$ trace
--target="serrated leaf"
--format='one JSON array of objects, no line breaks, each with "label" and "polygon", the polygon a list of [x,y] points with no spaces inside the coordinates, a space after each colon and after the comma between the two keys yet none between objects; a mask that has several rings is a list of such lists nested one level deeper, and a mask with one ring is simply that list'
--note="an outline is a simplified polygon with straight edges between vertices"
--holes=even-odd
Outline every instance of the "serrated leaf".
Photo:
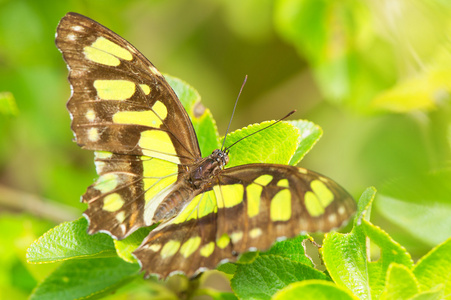
[{"label": "serrated leaf", "polygon": [[380,258],[376,261],[368,263],[368,268],[369,282],[371,290],[371,295],[375,298],[379,297],[384,288],[385,284],[386,274],[391,263],[396,263],[401,264],[409,268],[413,267],[413,262],[410,255],[405,248],[395,241],[385,232],[380,228],[372,224],[365,220],[363,220],[362,226],[365,234],[373,243],[380,248]]},{"label": "serrated leaf", "polygon": [[121,258],[114,258],[84,259],[66,261],[48,277],[36,287],[30,298],[31,300],[60,299],[58,300],[71,299],[92,299],[111,292],[126,283],[135,278],[139,272],[139,266],[136,264],[131,264],[124,262]]},{"label": "serrated leaf", "polygon": [[381,300],[400,299],[409,299],[415,295],[419,292],[419,288],[415,277],[411,269],[405,266],[400,264],[392,263],[389,267],[387,274],[387,278],[385,286],[380,298]]},{"label": "serrated leaf", "polygon": [[292,261],[289,259],[273,255],[258,256],[252,264],[243,264],[239,265],[235,274],[231,282],[232,289],[240,299],[269,299],[279,290],[285,287],[289,284],[298,281],[310,279],[315,279],[328,280],[328,277],[323,273],[311,267],[301,263]]},{"label": "serrated leaf", "polygon": [[117,252],[117,255],[126,261],[130,263],[137,263],[137,261],[132,254],[135,249],[139,247],[144,239],[157,225],[155,224],[154,226],[141,228],[136,231],[126,238],[122,240],[114,240],[114,244]]},{"label": "serrated leaf", "polygon": [[273,245],[270,250],[259,254],[262,256],[265,255],[276,255],[287,258],[293,261],[303,263],[311,267],[314,267],[312,261],[305,255],[304,240],[311,238],[307,235],[301,235],[294,238],[278,242]]},{"label": "serrated leaf", "polygon": [[286,121],[299,129],[300,133],[300,141],[294,154],[289,163],[291,165],[297,165],[303,158],[313,147],[321,137],[323,133],[322,128],[315,124],[309,121],[305,120],[294,120],[292,121]]},{"label": "serrated leaf", "polygon": [[233,275],[235,273],[237,269],[237,265],[234,263],[226,263],[219,265],[217,268],[217,270],[229,275]]},{"label": "serrated leaf", "polygon": [[[323,259],[330,275],[339,286],[345,287],[352,291],[360,299],[365,299],[378,298],[384,287],[386,275],[389,265],[394,262],[409,267],[413,265],[411,258],[407,251],[380,228],[375,226],[366,220],[369,216],[365,214],[370,208],[375,195],[375,188],[370,188],[363,193],[358,203],[358,213],[353,230],[348,234],[342,234],[334,232],[326,234],[323,245]],[[370,262],[367,256],[367,237],[380,248],[381,258],[374,262]]]},{"label": "serrated leaf", "polygon": [[426,291],[436,287],[442,283],[444,287],[444,295],[451,295],[451,237],[447,240],[430,251],[430,252],[420,259],[414,267],[413,271],[420,284],[421,291]]},{"label": "serrated leaf", "polygon": [[296,282],[289,285],[275,294],[271,299],[274,300],[291,300],[304,299],[327,300],[331,299],[336,300],[354,300],[359,299],[353,295],[346,290],[330,282],[317,280],[306,280],[301,282]]},{"label": "serrated leaf", "polygon": [[174,90],[188,114],[190,118],[196,133],[202,155],[206,156],[212,153],[212,151],[219,148],[220,146],[218,142],[219,138],[215,120],[214,120],[210,110],[202,105],[200,96],[197,90],[184,81],[175,77],[165,74],[165,78]]},{"label": "serrated leaf", "polygon": [[369,280],[367,272],[367,261],[365,253],[365,238],[363,234],[356,233],[342,234],[335,232],[326,234],[322,247],[323,255],[323,259],[329,274],[337,285],[348,289],[354,293],[359,299],[370,299],[370,293]]},{"label": "serrated leaf", "polygon": [[367,218],[365,219],[369,220],[370,213],[371,211],[371,207],[376,195],[376,190],[374,187],[370,187],[365,190],[362,194],[358,202],[358,205],[356,215],[354,219],[354,226],[357,226],[361,224],[362,219]]},{"label": "serrated leaf", "polygon": [[88,235],[86,231],[88,224],[85,218],[81,218],[75,221],[63,223],[55,227],[36,240],[29,248],[27,252],[27,260],[31,263],[46,263],[60,261],[75,258],[100,257],[113,257],[117,255],[111,236],[101,233],[93,235]]},{"label": "serrated leaf", "polygon": [[[370,294],[367,272],[367,261],[365,249],[365,237],[361,230],[359,231],[354,231],[348,234],[344,234],[333,232],[326,234],[323,243],[322,251],[323,255],[323,259],[330,276],[339,286],[347,288],[352,291],[361,299],[367,299]],[[370,207],[375,195],[375,188],[367,188],[358,201],[358,209],[354,223],[354,228],[360,223],[365,213]]]},{"label": "serrated leaf", "polygon": [[[287,122],[281,122],[277,124],[242,140],[236,145],[231,148],[229,153],[230,161],[226,168],[251,163],[269,163],[288,164],[295,152],[298,146],[300,136],[299,129]],[[235,142],[242,138],[247,136],[275,122],[276,121],[268,121],[258,124],[254,124],[230,133],[227,138],[225,147],[231,146]]]}]

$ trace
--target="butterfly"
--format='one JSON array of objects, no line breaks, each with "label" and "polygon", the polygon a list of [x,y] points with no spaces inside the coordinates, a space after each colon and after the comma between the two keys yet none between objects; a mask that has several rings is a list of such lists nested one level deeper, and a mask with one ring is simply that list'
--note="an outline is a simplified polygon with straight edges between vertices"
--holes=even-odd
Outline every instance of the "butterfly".
[{"label": "butterfly", "polygon": [[293,237],[302,232],[325,232],[343,225],[355,212],[356,204],[350,195],[333,180],[307,169],[284,165],[260,163],[224,168],[229,161],[228,150],[217,149],[203,159],[195,131],[188,115],[172,88],[158,70],[130,43],[104,26],[80,14],[68,13],[60,22],[57,29],[56,44],[68,66],[72,94],[67,104],[72,120],[71,126],[77,144],[84,149],[95,151],[95,162],[98,178],[81,198],[89,206],[84,215],[89,221],[88,233],[104,232],[119,240],[124,239],[140,228],[158,224],[133,253],[146,275],[155,274],[163,278],[180,271],[191,278],[205,270],[215,268],[221,261],[235,261],[239,254],[251,249],[266,250],[280,237]]}]

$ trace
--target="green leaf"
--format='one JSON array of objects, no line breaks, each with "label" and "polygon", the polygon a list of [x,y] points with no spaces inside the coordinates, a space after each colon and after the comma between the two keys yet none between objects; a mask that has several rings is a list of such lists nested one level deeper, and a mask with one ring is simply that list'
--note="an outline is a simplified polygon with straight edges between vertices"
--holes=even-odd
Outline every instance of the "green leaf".
[{"label": "green leaf", "polygon": [[[298,146],[300,136],[299,129],[291,124],[286,122],[280,122],[280,123],[254,135],[248,137],[240,141],[237,145],[232,147],[229,154],[230,161],[226,168],[251,163],[271,163],[288,164],[295,152]],[[267,126],[276,121],[267,121],[259,124],[254,124],[230,133],[227,137],[226,146],[231,146],[234,142]]]},{"label": "green leaf", "polygon": [[155,224],[154,226],[141,228],[136,231],[126,238],[122,240],[114,240],[114,244],[117,252],[117,255],[126,261],[130,263],[137,263],[137,261],[133,255],[132,256],[133,251],[137,249],[148,235],[157,225]]},{"label": "green leaf", "polygon": [[83,259],[66,261],[47,278],[36,287],[30,298],[32,300],[57,299],[63,300],[66,299],[89,299],[96,298],[111,292],[133,279],[139,274],[139,266],[135,264],[131,264],[124,262],[121,258],[115,258]]},{"label": "green leaf", "polygon": [[[433,92],[437,92],[444,82],[438,82],[436,83],[430,82],[428,74],[422,74],[422,75],[407,79],[397,84],[392,88],[382,92],[374,98],[371,104],[375,109],[381,110],[385,110],[398,113],[407,113],[413,111],[421,110],[425,111],[434,109],[436,106]],[[451,74],[447,74],[447,76],[451,76]],[[447,81],[449,77],[445,77]]]},{"label": "green leaf", "polygon": [[[414,264],[413,263],[410,256],[404,248],[393,240],[389,235],[379,228],[370,223],[366,220],[370,216],[365,214],[369,209],[375,195],[375,189],[369,188],[362,195],[358,204],[358,212],[353,230],[348,234],[342,234],[335,232],[326,234],[323,245],[323,256],[324,262],[330,275],[339,286],[346,287],[361,299],[366,299],[377,298],[384,289],[386,273],[390,264],[394,262],[410,267]],[[367,249],[367,238],[380,248],[381,257],[378,261],[370,262],[367,256],[369,249]]]},{"label": "green leaf", "polygon": [[[205,272],[196,280],[190,280],[191,286],[196,287],[193,299],[203,298],[207,299],[211,298],[215,300],[235,300],[238,298],[230,291],[230,288],[227,288],[227,293],[225,287],[230,287],[230,276],[217,271],[218,270],[211,270],[206,272]],[[211,297],[206,297],[204,295],[207,295]],[[182,293],[178,293],[179,295]],[[179,297],[176,298],[179,299]]]},{"label": "green leaf", "polygon": [[305,246],[304,244],[305,240],[311,240],[312,238],[307,235],[300,235],[296,237],[277,242],[266,252],[246,252],[241,255],[239,259],[236,263],[226,263],[221,265],[216,269],[227,274],[234,274],[237,269],[237,264],[248,264],[253,262],[258,256],[275,255],[281,257],[290,259],[291,261],[298,262],[302,263],[311,267],[314,267],[313,263],[309,257],[305,253]]},{"label": "green leaf", "polygon": [[357,232],[346,234],[342,234],[335,232],[326,234],[322,247],[324,263],[330,275],[336,284],[341,287],[347,288],[361,299],[370,299],[370,291],[366,257],[365,252],[365,238],[363,234]]},{"label": "green leaf", "polygon": [[417,281],[411,269],[405,266],[400,264],[392,263],[389,267],[387,274],[387,278],[385,286],[380,298],[381,300],[400,299],[409,299],[418,293],[419,289]]},{"label": "green leaf", "polygon": [[229,292],[223,292],[212,289],[208,289],[204,288],[205,289],[198,289],[196,293],[198,295],[206,295],[210,296],[213,300],[236,300],[238,299],[233,293]]},{"label": "green leaf", "polygon": [[219,142],[218,144],[219,136],[217,130],[216,123],[209,109],[204,107],[201,102],[201,98],[198,92],[194,88],[184,81],[175,77],[168,75],[164,75],[165,78],[174,90],[188,114],[190,118],[196,133],[202,155],[207,156],[220,147]]},{"label": "green leaf", "polygon": [[258,256],[251,264],[240,264],[231,282],[233,290],[240,299],[269,299],[279,290],[285,287],[289,284],[298,281],[310,279],[317,279],[328,280],[327,276],[321,272],[311,267],[301,263],[293,261],[289,259],[273,255]]},{"label": "green leaf", "polygon": [[399,226],[417,238],[431,246],[434,246],[443,242],[451,235],[451,204],[449,200],[451,193],[451,171],[446,170],[427,174],[416,174],[413,176],[392,180],[381,189],[381,194],[378,198],[376,205],[377,210],[386,218],[395,224]]},{"label": "green leaf", "polygon": [[237,265],[234,263],[226,263],[219,265],[217,268],[217,270],[229,275],[233,275],[235,273],[237,269]]},{"label": "green leaf", "polygon": [[366,236],[378,247],[380,248],[380,258],[376,261],[368,263],[367,270],[369,277],[369,282],[371,290],[371,295],[374,297],[378,297],[383,290],[385,285],[386,274],[391,263],[395,262],[396,263],[401,264],[409,268],[413,267],[413,262],[410,255],[405,248],[392,239],[389,235],[380,228],[372,224],[365,220],[363,220],[362,227]]},{"label": "green leaf", "polygon": [[347,291],[330,282],[319,280],[304,280],[306,281],[292,283],[283,289],[277,292],[271,299],[274,300],[291,300],[304,299],[327,300],[331,299],[336,300],[346,300],[359,299]]},{"label": "green leaf", "polygon": [[424,292],[422,292],[416,295],[410,299],[408,300],[438,300],[449,299],[449,296],[445,297],[444,291],[444,287],[443,285],[439,285],[432,289]]},{"label": "green leaf", "polygon": [[356,215],[354,221],[354,226],[357,226],[361,224],[362,219],[366,218],[368,221],[371,211],[371,207],[373,202],[376,195],[376,190],[374,187],[370,187],[365,190],[362,194],[358,202],[358,205]]},{"label": "green leaf", "polygon": [[313,147],[321,137],[323,133],[322,129],[317,125],[309,121],[303,120],[296,120],[292,121],[286,121],[296,127],[300,130],[300,141],[297,148],[295,153],[288,164],[292,165],[297,165],[303,158]]},{"label": "green leaf", "polygon": [[10,92],[0,92],[0,115],[4,115],[17,116],[19,113],[17,105],[14,97],[12,93]]},{"label": "green leaf", "polygon": [[375,109],[384,110],[397,113],[406,113],[414,111],[429,111],[437,108],[442,100],[451,92],[451,85],[449,81],[451,74],[451,58],[449,55],[449,45],[440,41],[435,45],[431,44],[434,48],[434,54],[429,56],[424,60],[429,60],[425,67],[416,72],[411,72],[411,74],[389,89],[382,92],[374,98],[371,104]]},{"label": "green leaf", "polygon": [[311,267],[314,267],[313,262],[306,256],[305,251],[304,241],[312,238],[307,235],[299,235],[297,237],[278,242],[273,245],[270,250],[259,254],[262,256],[265,255],[272,255],[270,254],[281,256],[279,257],[284,257],[296,262],[300,262],[305,264]]},{"label": "green leaf", "polygon": [[[312,68],[316,80],[321,91],[327,99],[336,103],[345,103],[354,108],[367,109],[367,105],[376,93],[388,87],[394,82],[396,72],[394,58],[388,42],[375,35],[371,21],[373,17],[368,5],[357,1],[350,1],[342,2],[319,0],[277,0],[275,6],[275,27],[280,36],[293,45]],[[374,62],[379,60],[384,62],[382,65]]]},{"label": "green leaf", "polygon": [[[355,293],[359,298],[364,299],[368,298],[370,293],[368,284],[367,267],[367,262],[365,248],[365,237],[361,230],[353,231],[348,234],[344,234],[333,232],[326,234],[323,243],[322,252],[323,250],[323,259],[330,276],[339,286],[347,288]],[[376,193],[375,188],[367,188],[358,201],[358,209],[354,224],[355,229],[364,217],[365,212],[369,210]]]},{"label": "green leaf", "polygon": [[420,284],[421,291],[426,291],[434,288],[443,283],[444,289],[444,295],[451,295],[451,237],[447,240],[430,251],[430,252],[420,259],[414,267],[413,271]]},{"label": "green leaf", "polygon": [[27,260],[31,263],[46,263],[66,260],[72,258],[103,257],[113,257],[117,255],[113,243],[112,238],[106,234],[100,233],[93,235],[88,235],[86,230],[88,225],[85,218],[81,218],[75,221],[63,223],[55,227],[36,240],[29,248],[27,254]]}]

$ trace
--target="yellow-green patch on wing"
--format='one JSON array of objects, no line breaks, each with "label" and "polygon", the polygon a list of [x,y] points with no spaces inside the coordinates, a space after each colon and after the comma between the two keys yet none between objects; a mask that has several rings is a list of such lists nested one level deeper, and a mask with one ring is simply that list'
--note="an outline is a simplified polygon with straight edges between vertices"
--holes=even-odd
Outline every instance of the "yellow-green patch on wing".
[{"label": "yellow-green patch on wing", "polygon": [[111,66],[119,66],[120,64],[120,60],[116,57],[115,56],[100,50],[96,48],[90,47],[92,46],[86,46],[83,51],[85,56],[88,60],[104,65]]},{"label": "yellow-green patch on wing", "polygon": [[195,252],[199,247],[201,243],[201,239],[198,235],[197,237],[193,237],[189,239],[181,246],[180,250],[180,254],[187,258]]},{"label": "yellow-green patch on wing", "polygon": [[291,192],[287,189],[283,189],[278,192],[271,200],[270,211],[270,216],[272,221],[285,221],[290,220],[292,207],[291,206]]},{"label": "yellow-green patch on wing", "polygon": [[155,130],[148,130],[141,133],[141,137],[139,141],[139,145],[142,149],[143,154],[147,156],[158,158],[172,162],[178,164],[180,163],[180,159],[178,157],[174,146],[169,135],[165,131]]},{"label": "yellow-green patch on wing", "polygon": [[149,86],[146,84],[139,84],[140,88],[141,88],[145,95],[149,95],[151,90]]},{"label": "yellow-green patch on wing", "polygon": [[229,208],[237,205],[242,203],[244,194],[244,188],[242,184],[234,184],[232,185],[223,185],[221,186],[217,185],[213,187],[216,196],[218,208]]},{"label": "yellow-green patch on wing", "polygon": [[261,185],[253,184],[251,184],[246,187],[247,203],[247,212],[249,217],[251,218],[258,215],[260,211],[261,199],[261,195],[263,188]]},{"label": "yellow-green patch on wing", "polygon": [[94,186],[95,189],[98,190],[103,193],[107,193],[112,191],[117,187],[119,183],[119,179],[117,175],[118,174],[110,173],[106,173],[108,174],[101,175],[97,181],[96,182]]},{"label": "yellow-green patch on wing", "polygon": [[135,92],[136,88],[136,84],[134,82],[127,80],[101,80],[99,79],[94,81],[93,85],[97,92],[98,97],[103,100],[126,100],[132,97]]},{"label": "yellow-green patch on wing", "polygon": [[255,179],[254,182],[263,186],[265,186],[271,182],[273,178],[273,176],[268,174],[264,174]]},{"label": "yellow-green patch on wing", "polygon": [[160,254],[164,259],[171,257],[177,253],[180,247],[180,241],[174,240],[169,240],[162,248]]},{"label": "yellow-green patch on wing", "polygon": [[120,195],[116,193],[113,193],[106,196],[105,195],[103,206],[103,210],[107,211],[112,212],[118,211],[123,205],[125,203],[121,196]]},{"label": "yellow-green patch on wing", "polygon": [[143,167],[143,175],[144,189],[146,193],[145,198],[146,202],[151,200],[162,190],[173,184],[176,181],[178,172],[178,166],[174,163],[159,159],[155,158],[147,158],[143,157],[144,160],[142,161]]},{"label": "yellow-green patch on wing", "polygon": [[306,209],[311,216],[316,217],[324,213],[325,212],[324,208],[321,204],[316,194],[310,191],[307,191],[304,196]]},{"label": "yellow-green patch on wing", "polygon": [[202,194],[200,194],[195,197],[191,201],[183,210],[183,211],[178,214],[173,221],[174,224],[178,224],[194,219],[198,219],[203,217],[211,213],[216,213],[217,209],[215,193],[213,191],[209,191]]},{"label": "yellow-green patch on wing", "polygon": [[[116,57],[118,57],[125,60],[131,61],[133,58],[132,54],[128,50],[113,42],[101,36],[94,41],[89,48],[92,48],[104,53],[106,55],[112,55]],[[86,47],[84,50],[86,51]]]},{"label": "yellow-green patch on wing", "polygon": [[153,104],[152,109],[163,121],[167,116],[167,109],[165,105],[160,101],[156,101],[154,105]]},{"label": "yellow-green patch on wing", "polygon": [[217,246],[222,249],[226,248],[228,246],[230,242],[230,238],[228,234],[224,233],[218,240],[217,238]]},{"label": "yellow-green patch on wing", "polygon": [[334,195],[332,192],[322,181],[318,180],[313,180],[310,184],[311,188],[318,198],[320,202],[323,207],[327,207],[334,199]]},{"label": "yellow-green patch on wing", "polygon": [[214,251],[215,247],[215,243],[213,242],[209,242],[209,243],[203,246],[202,247],[200,250],[200,255],[204,257],[209,257]]},{"label": "yellow-green patch on wing", "polygon": [[163,124],[162,121],[153,111],[149,110],[150,111],[119,111],[113,115],[113,122],[116,124],[130,124],[141,125],[155,128],[159,128]]}]

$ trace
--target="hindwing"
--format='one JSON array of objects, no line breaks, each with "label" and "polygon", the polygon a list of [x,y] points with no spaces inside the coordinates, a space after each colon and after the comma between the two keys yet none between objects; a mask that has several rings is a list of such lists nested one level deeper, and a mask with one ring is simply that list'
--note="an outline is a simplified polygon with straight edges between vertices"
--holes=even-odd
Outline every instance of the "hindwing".
[{"label": "hindwing", "polygon": [[141,263],[143,269],[148,273],[156,273],[165,277],[174,272],[180,271],[192,276],[205,269],[213,269],[221,260],[234,261],[239,254],[251,249],[266,250],[278,239],[292,237],[304,232],[326,232],[344,225],[356,209],[356,204],[350,195],[334,181],[317,173],[301,168],[283,165],[265,164],[250,164],[223,170],[218,177],[217,184],[210,190],[196,196],[178,216],[164,225],[153,230],[134,254]]}]

